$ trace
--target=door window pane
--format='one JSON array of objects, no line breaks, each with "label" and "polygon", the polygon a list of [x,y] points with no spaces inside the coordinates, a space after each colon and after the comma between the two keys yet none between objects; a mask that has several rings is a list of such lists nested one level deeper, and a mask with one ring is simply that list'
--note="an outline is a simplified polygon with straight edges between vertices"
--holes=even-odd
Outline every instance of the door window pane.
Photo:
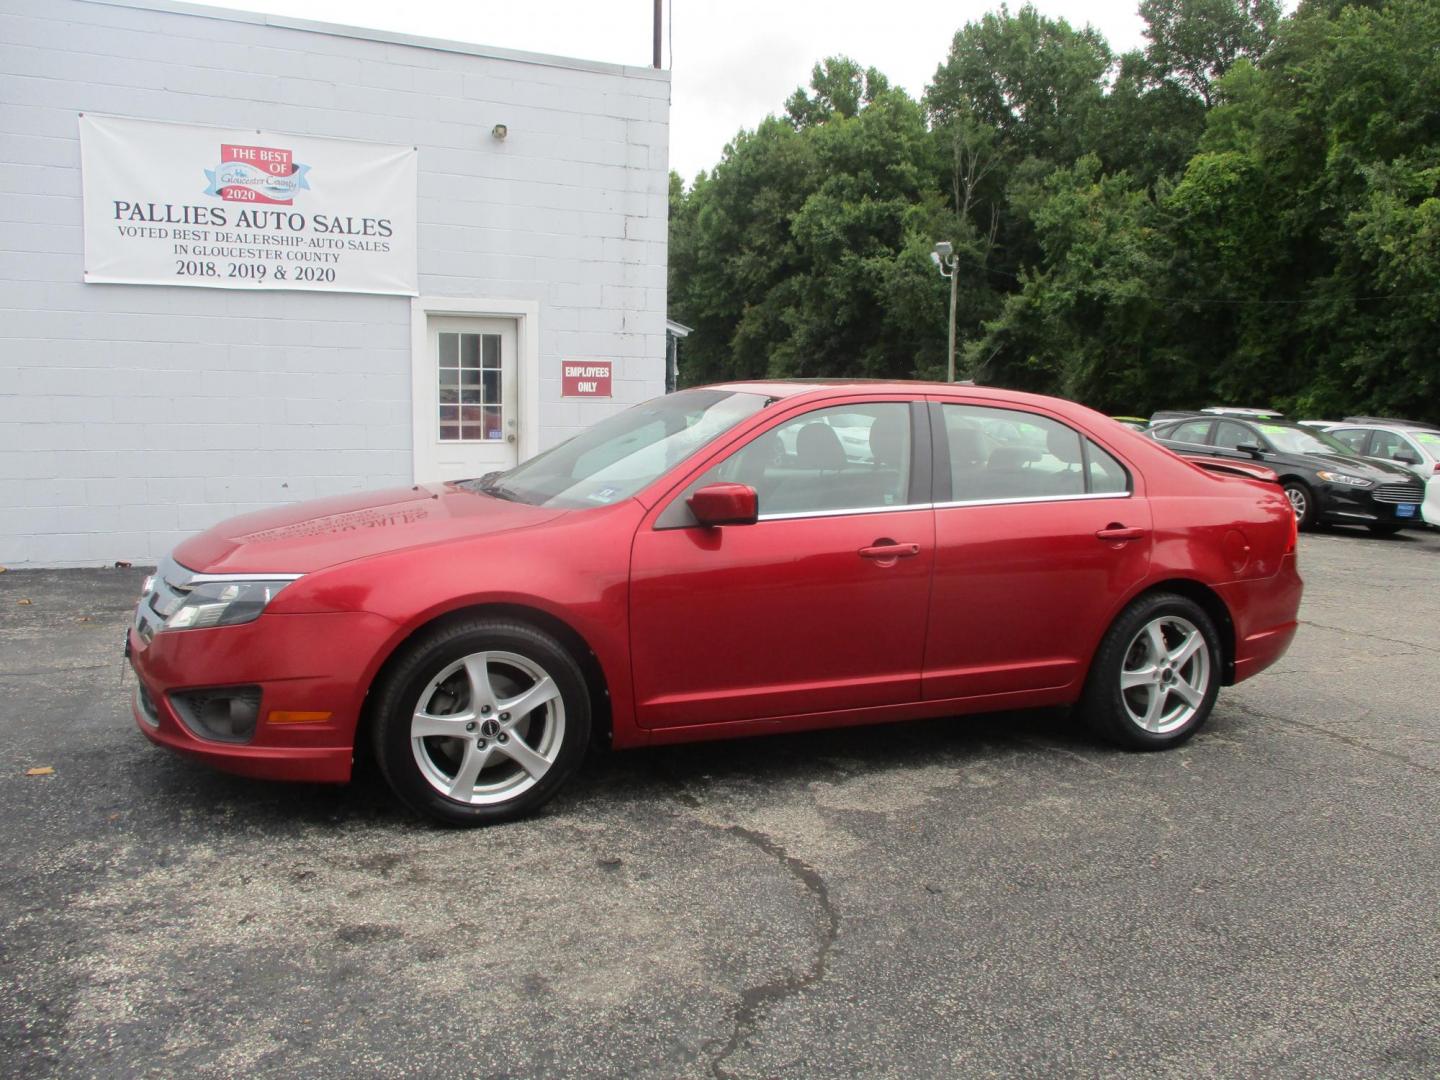
[{"label": "door window pane", "polygon": [[1240,424],[1229,421],[1221,421],[1218,426],[1214,441],[1215,446],[1228,449],[1237,450],[1241,444],[1260,445],[1259,437]]},{"label": "door window pane", "polygon": [[1369,433],[1368,429],[1346,429],[1342,430],[1332,430],[1327,433],[1358,453],[1364,453],[1364,444]]},{"label": "door window pane", "polygon": [[438,335],[437,378],[441,441],[503,441],[503,385],[501,371],[501,335],[457,332],[443,332]]},{"label": "door window pane", "polygon": [[689,490],[722,480],[745,483],[757,489],[761,516],[844,510],[867,510],[907,504],[911,462],[909,406],[904,403],[874,403],[815,410],[762,434],[701,477]]},{"label": "door window pane", "polygon": [[1413,456],[1413,452],[1406,444],[1402,436],[1392,431],[1375,431],[1372,440],[1370,455],[1378,458],[1393,459],[1396,454],[1409,454]]},{"label": "door window pane", "polygon": [[1086,487],[1080,437],[1073,429],[1048,418],[1023,411],[979,406],[944,404],[943,412],[951,462],[952,498],[959,501],[1035,498],[1085,494]]},{"label": "door window pane", "polygon": [[1094,494],[1111,494],[1128,493],[1130,489],[1128,474],[1118,460],[1091,440],[1086,440],[1088,468],[1088,492]]},{"label": "door window pane", "polygon": [[1213,421],[1208,420],[1198,420],[1184,423],[1170,429],[1164,437],[1169,440],[1194,444],[1205,444]]}]

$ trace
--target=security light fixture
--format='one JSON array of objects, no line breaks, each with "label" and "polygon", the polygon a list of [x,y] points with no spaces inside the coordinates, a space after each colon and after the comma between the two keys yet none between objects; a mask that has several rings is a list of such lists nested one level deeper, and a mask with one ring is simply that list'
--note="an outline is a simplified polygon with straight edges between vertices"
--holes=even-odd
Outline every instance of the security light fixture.
[{"label": "security light fixture", "polygon": [[954,382],[955,377],[957,277],[956,271],[957,261],[952,243],[948,241],[940,241],[935,243],[930,257],[942,276],[950,280],[948,355],[947,366],[947,381]]}]

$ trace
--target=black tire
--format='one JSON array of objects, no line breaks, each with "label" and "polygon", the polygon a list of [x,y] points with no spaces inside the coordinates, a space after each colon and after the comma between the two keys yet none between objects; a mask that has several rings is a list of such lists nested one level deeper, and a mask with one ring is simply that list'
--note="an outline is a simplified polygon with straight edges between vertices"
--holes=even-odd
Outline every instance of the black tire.
[{"label": "black tire", "polygon": [[1392,536],[1398,534],[1401,530],[1401,526],[1393,524],[1379,523],[1372,523],[1367,526],[1369,530],[1373,535],[1380,536]]},{"label": "black tire", "polygon": [[[1128,749],[1146,751],[1167,749],[1184,743],[1204,725],[1217,698],[1223,674],[1223,656],[1217,631],[1209,615],[1197,603],[1177,594],[1160,592],[1139,596],[1118,616],[1105,635],[1093,659],[1080,704],[1082,716],[1099,736]],[[1147,671],[1147,660],[1154,652],[1149,627],[1156,624],[1171,656],[1178,645],[1190,639],[1184,633],[1187,626],[1200,636],[1195,656],[1178,663],[1155,664],[1154,683],[1122,689],[1122,673],[1139,676]],[[1161,696],[1153,727],[1147,727],[1141,714],[1154,692]],[[1178,705],[1171,717],[1167,706],[1172,697]],[[1182,689],[1197,701],[1180,696]],[[1199,677],[1204,666],[1203,687]]]},{"label": "black tire", "polygon": [[1306,483],[1293,479],[1286,479],[1282,485],[1285,494],[1296,513],[1298,531],[1309,531],[1316,526],[1317,511],[1314,493]]},{"label": "black tire", "polygon": [[[551,798],[580,766],[590,741],[591,703],[584,675],[569,651],[550,635],[528,624],[509,620],[474,618],[442,626],[413,642],[376,689],[372,742],[380,771],[399,799],[419,814],[450,825],[471,826],[499,823],[530,814]],[[511,715],[500,702],[518,702],[533,691],[540,703]],[[412,726],[423,723],[448,733],[414,736]],[[469,793],[471,802],[441,789],[448,784]],[[471,783],[461,775],[469,765],[478,769]],[[428,699],[424,716],[417,716],[423,694]],[[482,690],[475,689],[478,671],[483,671]],[[491,703],[474,707],[476,696]]]}]

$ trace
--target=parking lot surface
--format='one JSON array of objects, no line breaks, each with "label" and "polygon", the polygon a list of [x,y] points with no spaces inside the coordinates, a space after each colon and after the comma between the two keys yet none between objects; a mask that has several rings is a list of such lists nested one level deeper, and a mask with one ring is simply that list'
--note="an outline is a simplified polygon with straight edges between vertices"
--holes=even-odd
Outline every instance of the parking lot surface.
[{"label": "parking lot surface", "polygon": [[818,1077],[825,1076],[1437,1076],[1440,1055],[1440,532],[1381,539],[1339,530],[1302,538],[1303,624],[1290,653],[1272,671],[1224,692],[1209,725],[1181,750],[1129,755],[1097,743],[1063,713],[1013,714],[604,755],[535,820],[481,831],[446,831],[415,820],[374,779],[339,788],[269,784],[226,777],[154,749],[134,728],[120,643],[142,570],[0,573],[0,1057],[10,1075]]}]

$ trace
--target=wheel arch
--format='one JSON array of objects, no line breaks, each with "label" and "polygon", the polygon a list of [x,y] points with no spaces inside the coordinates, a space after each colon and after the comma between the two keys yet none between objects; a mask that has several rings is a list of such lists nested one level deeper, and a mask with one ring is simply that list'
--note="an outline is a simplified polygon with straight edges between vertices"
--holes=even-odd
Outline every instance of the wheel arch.
[{"label": "wheel arch", "polygon": [[482,602],[448,610],[412,628],[409,633],[395,640],[368,682],[355,733],[354,747],[357,757],[369,752],[369,733],[373,724],[374,690],[387,676],[417,638],[436,629],[471,618],[509,619],[532,626],[556,638],[571,654],[580,668],[591,695],[592,711],[592,741],[609,746],[613,729],[609,685],[602,666],[592,647],[578,630],[553,614],[536,607],[510,602]]},{"label": "wheel arch", "polygon": [[1200,606],[1212,620],[1219,635],[1222,654],[1222,685],[1233,685],[1235,680],[1236,635],[1234,622],[1227,605],[1220,595],[1204,583],[1188,578],[1172,578],[1151,584],[1131,598],[1126,607],[1137,599],[1155,593],[1174,593],[1185,597]]}]

